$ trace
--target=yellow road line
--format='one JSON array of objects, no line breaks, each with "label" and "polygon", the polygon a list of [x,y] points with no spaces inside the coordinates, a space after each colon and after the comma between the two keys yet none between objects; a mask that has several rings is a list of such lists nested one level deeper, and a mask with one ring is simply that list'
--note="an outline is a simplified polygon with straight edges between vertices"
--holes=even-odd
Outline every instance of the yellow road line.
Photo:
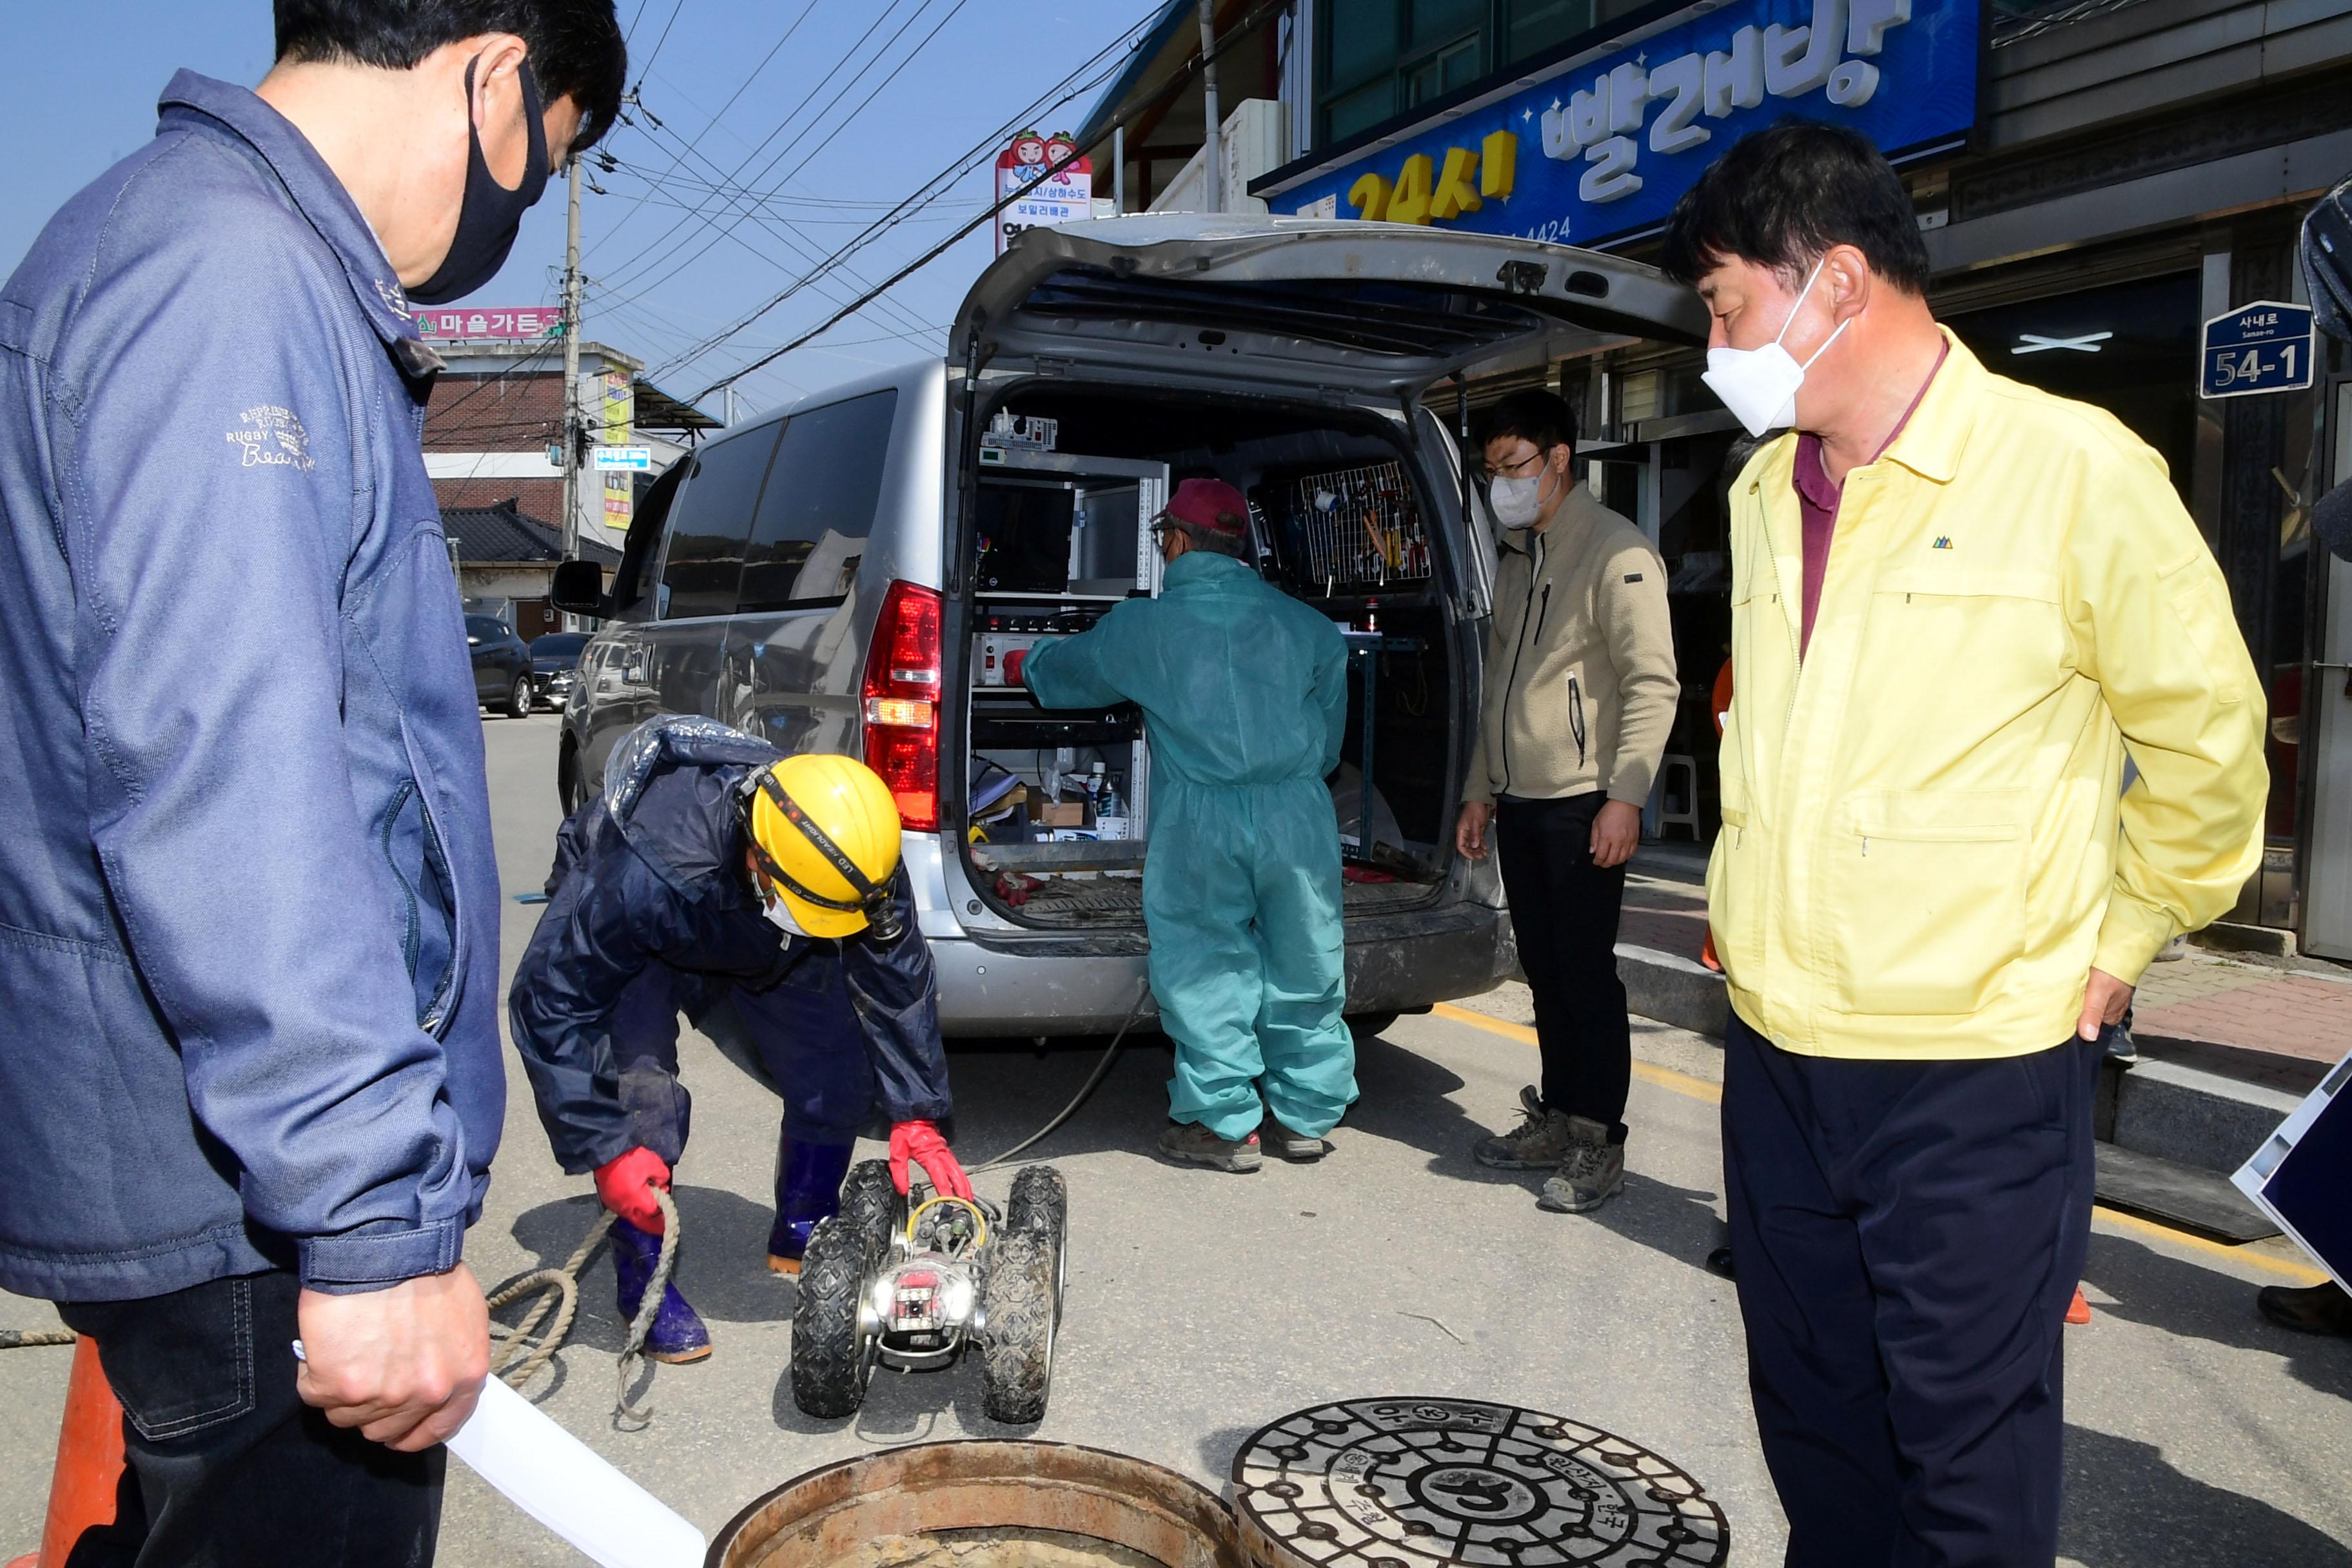
[{"label": "yellow road line", "polygon": [[[1637,1079],[1686,1097],[1710,1103],[1720,1103],[1721,1085],[1699,1078],[1637,1060],[1633,1063],[1633,1073]],[[1476,1012],[1441,1003],[1433,1007],[1433,1015],[1533,1047],[1538,1042],[1534,1029],[1503,1021]]]},{"label": "yellow road line", "polygon": [[2303,1263],[2246,1247],[2221,1243],[2102,1205],[2095,1205],[2095,1217],[2116,1226],[2283,1277],[2303,1286],[2316,1285],[2329,1278],[2325,1272]]},{"label": "yellow road line", "polygon": [[[2109,1225],[2288,1279],[2303,1285],[2317,1284],[2328,1278],[2324,1272],[2301,1262],[2242,1247],[2224,1244],[2102,1205],[2095,1205],[2095,1216]],[[1722,1090],[1718,1083],[1636,1060],[1633,1065],[1634,1077],[1662,1089],[1711,1104],[1720,1104]],[[1447,1004],[1437,1004],[1433,1015],[1531,1047],[1538,1038],[1531,1028]]]}]

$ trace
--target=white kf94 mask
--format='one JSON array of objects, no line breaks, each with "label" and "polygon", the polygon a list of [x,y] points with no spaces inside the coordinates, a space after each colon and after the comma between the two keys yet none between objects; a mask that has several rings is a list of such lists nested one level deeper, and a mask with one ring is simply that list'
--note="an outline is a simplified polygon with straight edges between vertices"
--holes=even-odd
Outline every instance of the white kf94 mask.
[{"label": "white kf94 mask", "polygon": [[1496,478],[1488,482],[1489,509],[1497,522],[1507,528],[1527,527],[1537,521],[1541,513],[1542,499],[1541,489],[1545,476],[1549,470],[1548,466],[1544,472],[1527,478]]},{"label": "white kf94 mask", "polygon": [[1795,361],[1781,343],[1799,307],[1802,305],[1825,262],[1825,254],[1814,266],[1774,342],[1750,351],[1727,347],[1710,348],[1702,379],[1752,437],[1759,437],[1794,425],[1797,415],[1795,398],[1810,367],[1844,331],[1852,319],[1842,322],[1801,366]]}]

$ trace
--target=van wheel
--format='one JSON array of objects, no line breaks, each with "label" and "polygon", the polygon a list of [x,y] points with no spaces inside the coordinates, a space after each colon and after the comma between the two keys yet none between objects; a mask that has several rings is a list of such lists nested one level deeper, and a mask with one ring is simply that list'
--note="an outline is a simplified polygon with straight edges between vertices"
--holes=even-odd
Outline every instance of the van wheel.
[{"label": "van wheel", "polygon": [[1349,1016],[1345,1021],[1357,1041],[1371,1039],[1382,1035],[1397,1022],[1400,1015],[1396,1010]]},{"label": "van wheel", "polygon": [[860,1331],[860,1310],[872,1261],[864,1238],[839,1217],[822,1221],[810,1238],[798,1279],[791,1344],[790,1375],[794,1404],[803,1414],[824,1420],[854,1415],[862,1405],[875,1363],[868,1337]]},{"label": "van wheel", "polygon": [[1042,1237],[1014,1232],[995,1242],[985,1285],[986,1331],[982,1351],[982,1405],[990,1419],[1008,1425],[1027,1426],[1042,1421],[1047,1405],[1055,1329],[1052,1256]]},{"label": "van wheel", "polygon": [[520,719],[529,717],[532,708],[532,686],[528,673],[517,677],[507,697],[503,710],[511,718]]}]

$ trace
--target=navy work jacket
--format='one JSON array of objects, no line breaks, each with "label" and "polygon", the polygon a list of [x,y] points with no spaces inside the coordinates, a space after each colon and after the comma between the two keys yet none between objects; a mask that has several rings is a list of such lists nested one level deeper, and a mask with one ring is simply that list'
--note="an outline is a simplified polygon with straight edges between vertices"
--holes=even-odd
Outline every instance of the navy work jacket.
[{"label": "navy work jacket", "polygon": [[904,931],[887,945],[867,934],[838,941],[790,937],[768,920],[750,884],[739,798],[748,775],[781,759],[775,747],[707,718],[661,716],[640,725],[614,748],[602,793],[579,807],[561,830],[547,905],[509,989],[509,1024],[556,1159],[567,1173],[588,1172],[626,1152],[638,1140],[620,1090],[612,1023],[623,992],[650,962],[761,991],[792,978],[800,984],[834,984],[829,969],[845,984],[873,1070],[876,1105],[887,1121],[939,1120],[951,1113],[931,953],[918,928],[903,872],[896,888]]},{"label": "navy work jacket", "polygon": [[436,358],[418,341],[394,274],[354,202],[298,130],[248,90],[181,72],[165,90],[157,136],[63,206],[0,292],[0,1288],[68,1301],[142,1298],[283,1264],[322,1290],[369,1289],[454,1266],[486,1186],[505,1103],[497,1028],[498,902],[479,719],[456,584],[421,447],[423,400]]}]

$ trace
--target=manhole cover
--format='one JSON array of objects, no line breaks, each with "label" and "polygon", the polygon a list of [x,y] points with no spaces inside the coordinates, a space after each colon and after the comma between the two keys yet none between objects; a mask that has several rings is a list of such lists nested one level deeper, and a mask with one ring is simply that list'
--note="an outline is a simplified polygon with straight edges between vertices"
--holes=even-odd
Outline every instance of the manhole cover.
[{"label": "manhole cover", "polygon": [[1292,1415],[1262,1429],[1243,1447],[1233,1465],[1234,1500],[1245,1528],[1301,1562],[1335,1568],[1418,1568],[1456,1563],[1488,1568],[1687,1568],[1726,1562],[1729,1532],[1721,1509],[1681,1468],[1622,1438],[1567,1418],[1499,1405],[1441,1399],[1371,1398],[1329,1405]]}]

